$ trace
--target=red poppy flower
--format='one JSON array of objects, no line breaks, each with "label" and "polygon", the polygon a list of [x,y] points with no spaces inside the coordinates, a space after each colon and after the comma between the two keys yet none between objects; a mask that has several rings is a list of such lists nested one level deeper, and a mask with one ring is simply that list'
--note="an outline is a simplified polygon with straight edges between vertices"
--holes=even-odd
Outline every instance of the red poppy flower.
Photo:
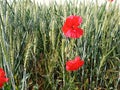
[{"label": "red poppy flower", "polygon": [[0,89],[2,87],[4,83],[8,81],[8,78],[6,78],[4,70],[1,68],[0,69]]},{"label": "red poppy flower", "polygon": [[62,30],[65,36],[67,37],[74,38],[78,38],[83,35],[83,30],[82,29],[78,27],[82,22],[82,18],[79,16],[72,15],[68,17],[67,18],[62,28]]},{"label": "red poppy flower", "polygon": [[114,0],[109,0],[111,2]]},{"label": "red poppy flower", "polygon": [[78,55],[74,60],[70,60],[66,62],[66,70],[68,71],[72,71],[77,70],[81,67],[82,67],[84,63],[83,59],[82,61]]}]

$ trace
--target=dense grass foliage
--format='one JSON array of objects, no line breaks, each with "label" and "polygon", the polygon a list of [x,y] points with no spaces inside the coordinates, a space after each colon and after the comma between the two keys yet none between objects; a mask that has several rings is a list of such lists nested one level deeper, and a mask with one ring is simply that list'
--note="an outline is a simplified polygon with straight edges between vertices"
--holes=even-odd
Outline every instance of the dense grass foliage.
[{"label": "dense grass foliage", "polygon": [[[38,5],[28,0],[21,1],[19,0],[12,3],[8,3],[7,0],[2,0],[0,3],[0,67],[4,68],[6,72],[7,76],[10,79],[8,83],[4,85],[4,90],[90,90],[110,90],[120,89],[120,9],[116,4],[112,5],[112,3],[107,2],[101,6],[91,3],[86,4],[81,2],[78,6],[76,3],[67,3],[67,2],[63,5],[59,5],[53,2],[50,6],[42,5]],[[61,29],[64,22],[68,15],[79,15],[83,17],[83,22],[80,27],[84,30],[84,34],[81,38],[77,39],[72,39],[66,38],[63,34]],[[78,54],[85,62],[84,66],[78,70],[73,72],[67,72],[65,69],[65,61],[72,59]],[[108,8],[105,4],[109,3]]]}]

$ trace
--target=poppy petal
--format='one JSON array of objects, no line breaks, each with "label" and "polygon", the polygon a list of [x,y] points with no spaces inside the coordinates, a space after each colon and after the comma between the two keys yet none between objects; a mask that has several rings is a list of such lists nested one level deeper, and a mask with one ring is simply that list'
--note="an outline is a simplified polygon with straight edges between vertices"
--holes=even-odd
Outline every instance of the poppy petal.
[{"label": "poppy petal", "polygon": [[64,34],[67,38],[68,37],[74,38],[78,38],[83,35],[83,30],[79,28],[74,29],[74,30],[70,28],[65,28],[64,31],[65,29]]},{"label": "poppy petal", "polygon": [[2,88],[3,84],[4,83],[0,83],[0,88]]},{"label": "poppy petal", "polygon": [[63,24],[69,27],[73,26],[73,21],[72,23],[73,16],[69,16],[68,18],[67,16],[66,22]]},{"label": "poppy petal", "polygon": [[78,16],[74,16],[73,22],[74,26],[78,27],[82,22],[82,17]]},{"label": "poppy petal", "polygon": [[9,79],[5,77],[5,73],[3,69],[1,67],[0,69],[0,86],[1,88],[6,81],[7,83]]},{"label": "poppy petal", "polygon": [[5,73],[1,67],[0,69],[0,77],[4,77],[5,75]]},{"label": "poppy petal", "polygon": [[74,15],[70,15],[72,16],[68,16],[66,20],[65,24],[70,27],[74,25],[77,27],[82,23],[82,17]]},{"label": "poppy petal", "polygon": [[80,16],[76,16],[72,15],[68,17],[65,22],[62,28],[62,30],[65,36],[71,38],[78,38],[83,35],[83,30],[82,29],[78,27],[82,22],[82,18]]},{"label": "poppy petal", "polygon": [[66,62],[66,69],[67,71],[71,71],[78,70],[82,65],[83,67],[84,62],[82,59],[81,61],[79,56],[77,56],[74,60],[70,60]]},{"label": "poppy petal", "polygon": [[6,78],[0,78],[0,83],[4,83],[8,81],[10,79]]}]

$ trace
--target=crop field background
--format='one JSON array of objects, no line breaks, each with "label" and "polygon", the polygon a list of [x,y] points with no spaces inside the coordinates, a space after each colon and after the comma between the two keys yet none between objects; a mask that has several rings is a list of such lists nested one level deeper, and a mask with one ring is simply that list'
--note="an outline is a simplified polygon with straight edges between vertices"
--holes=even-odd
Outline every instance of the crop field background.
[{"label": "crop field background", "polygon": [[[7,0],[0,0],[0,67],[4,69],[9,80],[4,86],[1,90],[120,90],[120,8],[118,4],[106,0],[104,4],[100,6],[97,4],[90,3],[86,3],[82,2],[77,5],[77,0],[75,3],[67,2],[61,5],[54,2],[48,6],[40,4],[39,5],[29,0],[15,0],[11,3],[8,3]],[[75,40],[71,39],[65,37],[62,31],[62,27],[66,18],[71,15],[77,15],[82,17],[83,21],[80,27],[84,30],[84,35],[80,38]],[[66,71],[65,66],[65,61],[72,59],[78,54],[85,62],[83,66],[78,70],[70,72]]]}]

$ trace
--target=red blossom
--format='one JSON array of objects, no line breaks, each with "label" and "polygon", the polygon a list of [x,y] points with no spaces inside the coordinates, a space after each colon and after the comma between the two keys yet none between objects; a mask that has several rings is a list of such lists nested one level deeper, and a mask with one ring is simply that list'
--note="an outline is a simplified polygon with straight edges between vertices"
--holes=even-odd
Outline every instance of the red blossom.
[{"label": "red blossom", "polygon": [[109,0],[111,2],[114,0]]},{"label": "red blossom", "polygon": [[72,16],[68,16],[62,28],[62,30],[65,36],[71,38],[78,38],[83,35],[83,31],[80,27],[79,29],[79,26],[82,22],[82,17],[74,15],[70,15]]},{"label": "red blossom", "polygon": [[4,71],[1,67],[0,69],[0,88],[3,88],[1,87],[5,84],[4,83],[8,81],[8,77],[7,79]]},{"label": "red blossom", "polygon": [[82,61],[78,55],[74,60],[70,60],[66,62],[66,70],[69,71],[73,71],[77,70],[81,67],[82,67],[84,63],[83,59]]}]

